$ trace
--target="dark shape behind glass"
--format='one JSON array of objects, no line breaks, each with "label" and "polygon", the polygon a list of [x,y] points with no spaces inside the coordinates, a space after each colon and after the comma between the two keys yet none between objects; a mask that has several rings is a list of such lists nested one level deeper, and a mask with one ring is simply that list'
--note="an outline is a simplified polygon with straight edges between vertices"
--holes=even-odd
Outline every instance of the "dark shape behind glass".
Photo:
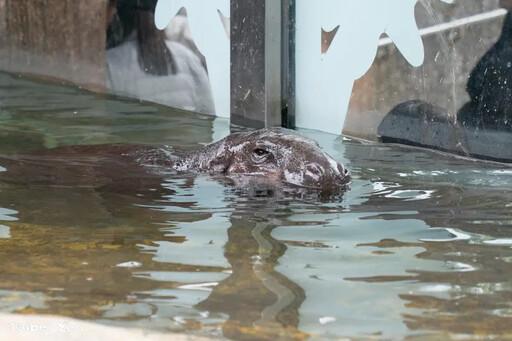
[{"label": "dark shape behind glass", "polygon": [[[477,64],[471,73],[467,85],[467,91],[470,96],[470,102],[463,106],[458,114],[458,120],[464,125],[510,131],[512,127],[512,13],[509,12],[506,17],[501,36],[497,42],[483,57]],[[512,3],[512,1],[508,0],[507,3]]]},{"label": "dark shape behind glass", "polygon": [[[172,74],[176,74],[177,70],[173,55],[166,43],[165,31],[161,31],[156,28],[154,24],[154,8],[156,4],[155,0],[142,1],[134,0],[130,1],[126,0],[123,1],[111,0],[108,5],[107,19],[112,19],[108,22],[107,33],[107,46],[114,43],[120,37],[125,38],[135,33],[138,45],[138,59],[141,69],[148,73],[161,76]],[[117,11],[119,11],[119,15],[114,16]],[[114,21],[115,18],[119,20]]]},{"label": "dark shape behind glass", "polygon": [[500,6],[510,11],[505,19],[501,35],[497,42],[480,60],[470,74],[466,89],[471,99],[458,111],[456,119],[444,108],[419,100],[407,101],[396,106],[385,116],[378,129],[378,136],[382,142],[399,143],[430,148],[475,157],[505,162],[512,162],[512,154],[507,147],[511,138],[512,128],[512,15],[512,0],[500,0]]},{"label": "dark shape behind glass", "polygon": [[195,46],[190,34],[184,10],[180,10],[179,17],[169,29],[158,30],[154,23],[154,11],[156,4],[156,0],[139,1],[133,0],[110,0],[107,9],[107,51],[106,55],[107,67],[107,85],[114,94],[150,101],[189,111],[207,114],[215,113],[209,79],[204,59]]}]

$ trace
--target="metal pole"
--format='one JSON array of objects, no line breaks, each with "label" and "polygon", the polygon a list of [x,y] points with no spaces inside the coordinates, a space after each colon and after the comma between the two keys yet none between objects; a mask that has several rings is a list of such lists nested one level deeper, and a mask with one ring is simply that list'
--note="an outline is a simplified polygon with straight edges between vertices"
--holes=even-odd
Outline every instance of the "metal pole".
[{"label": "metal pole", "polygon": [[282,125],[281,109],[282,97],[281,87],[282,83],[282,0],[231,0],[231,124],[258,128]]},{"label": "metal pole", "polygon": [[281,43],[282,49],[282,70],[281,81],[282,85],[281,89],[282,95],[282,104],[281,108],[282,114],[282,126],[290,128],[295,128],[295,0],[282,0],[282,39]]}]

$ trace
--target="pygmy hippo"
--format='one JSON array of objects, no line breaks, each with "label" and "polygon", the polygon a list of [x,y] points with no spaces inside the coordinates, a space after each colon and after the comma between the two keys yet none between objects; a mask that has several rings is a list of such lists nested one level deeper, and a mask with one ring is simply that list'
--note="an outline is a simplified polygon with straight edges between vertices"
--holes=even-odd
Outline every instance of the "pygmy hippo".
[{"label": "pygmy hippo", "polygon": [[291,130],[280,128],[269,128],[250,132],[234,133],[225,138],[179,160],[174,164],[173,168],[178,171],[195,171],[229,175],[248,175],[263,176],[269,181],[279,181],[301,187],[323,189],[339,187],[348,183],[350,179],[349,171],[323,151],[317,143]]},{"label": "pygmy hippo", "polygon": [[0,165],[8,171],[0,173],[0,180],[9,182],[67,186],[76,186],[100,188],[107,186],[117,191],[123,188],[155,188],[165,177],[177,175],[186,172],[207,173],[225,179],[233,180],[236,185],[248,187],[268,187],[277,188],[285,186],[316,191],[340,192],[350,180],[349,171],[324,152],[317,143],[291,130],[280,128],[271,128],[254,131],[234,133],[219,141],[206,146],[198,151],[184,152],[181,158],[178,151],[170,147],[113,144],[107,145],[77,146],[67,146],[29,154],[0,158]]}]

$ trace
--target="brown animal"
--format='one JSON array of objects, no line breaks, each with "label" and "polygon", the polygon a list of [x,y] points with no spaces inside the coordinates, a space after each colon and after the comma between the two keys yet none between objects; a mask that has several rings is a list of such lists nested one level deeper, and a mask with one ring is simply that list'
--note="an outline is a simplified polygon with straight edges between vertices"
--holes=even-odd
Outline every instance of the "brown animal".
[{"label": "brown animal", "polygon": [[[9,182],[64,186],[81,186],[95,188],[103,187],[116,188],[116,192],[129,188],[156,190],[166,176],[178,176],[183,172],[205,173],[231,179],[239,186],[252,187],[257,186],[277,188],[281,186],[331,192],[343,190],[350,180],[349,171],[324,152],[317,143],[293,131],[280,128],[271,128],[248,132],[235,133],[198,151],[189,153],[177,152],[173,148],[135,145],[116,145],[66,146],[31,154],[0,159],[0,165],[8,171],[0,174],[0,181]],[[184,154],[180,159],[179,154]]]}]

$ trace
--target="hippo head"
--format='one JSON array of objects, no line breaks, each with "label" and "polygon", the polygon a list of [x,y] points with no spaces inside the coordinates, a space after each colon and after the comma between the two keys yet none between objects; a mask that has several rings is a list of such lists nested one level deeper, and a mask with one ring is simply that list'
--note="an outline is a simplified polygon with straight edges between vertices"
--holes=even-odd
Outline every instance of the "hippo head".
[{"label": "hippo head", "polygon": [[190,171],[207,172],[213,174],[222,174],[230,176],[257,176],[265,182],[274,183],[279,182],[310,189],[333,189],[342,187],[350,181],[350,175],[348,170],[325,153],[316,142],[305,137],[294,131],[282,128],[268,128],[255,131],[235,133],[192,154],[176,162],[173,168],[179,171]]}]

